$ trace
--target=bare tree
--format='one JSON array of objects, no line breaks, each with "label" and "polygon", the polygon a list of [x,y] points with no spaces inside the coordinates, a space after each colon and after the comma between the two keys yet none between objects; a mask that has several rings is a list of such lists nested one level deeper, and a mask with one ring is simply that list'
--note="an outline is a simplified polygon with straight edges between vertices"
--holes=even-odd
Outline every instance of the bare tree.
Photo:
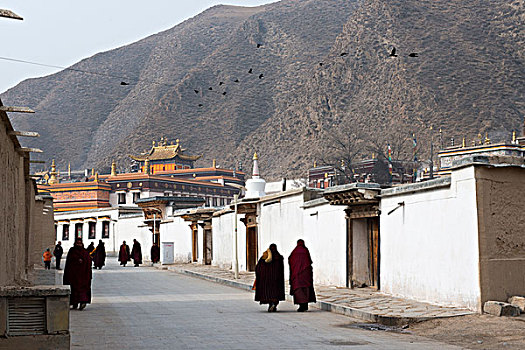
[{"label": "bare tree", "polygon": [[344,182],[353,182],[353,167],[354,162],[363,154],[366,149],[366,144],[359,131],[353,129],[347,125],[336,127],[326,133],[316,158],[320,165],[333,166],[337,172],[344,180]]}]

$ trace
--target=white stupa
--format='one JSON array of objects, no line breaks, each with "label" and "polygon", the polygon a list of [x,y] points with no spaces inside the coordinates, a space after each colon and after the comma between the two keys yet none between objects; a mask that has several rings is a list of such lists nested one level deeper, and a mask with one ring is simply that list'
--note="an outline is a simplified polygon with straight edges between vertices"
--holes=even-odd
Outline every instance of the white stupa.
[{"label": "white stupa", "polygon": [[253,160],[253,167],[252,178],[246,181],[246,190],[245,199],[253,199],[265,196],[266,195],[265,191],[266,181],[260,177],[259,172],[258,161],[258,157],[257,153],[254,153]]}]

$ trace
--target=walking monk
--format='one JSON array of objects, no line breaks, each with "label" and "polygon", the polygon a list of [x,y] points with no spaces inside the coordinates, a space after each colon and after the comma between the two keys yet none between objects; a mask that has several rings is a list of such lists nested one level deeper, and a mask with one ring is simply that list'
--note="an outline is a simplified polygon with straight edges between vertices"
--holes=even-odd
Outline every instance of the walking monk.
[{"label": "walking monk", "polygon": [[63,280],[63,285],[70,285],[71,288],[70,303],[75,310],[80,304],[79,311],[85,308],[87,304],[91,302],[91,281],[92,277],[91,264],[91,259],[88,252],[84,247],[81,238],[76,238],[73,248],[70,248],[66,258]]},{"label": "walking monk", "polygon": [[285,300],[284,271],[284,258],[277,250],[276,244],[271,244],[268,250],[265,251],[257,264],[255,270],[256,277],[255,288],[255,301],[259,301],[261,305],[264,304],[269,304],[268,312],[276,312],[280,300]]},{"label": "walking monk", "polygon": [[151,257],[152,263],[158,263],[160,260],[160,249],[158,245],[158,243],[154,243],[151,249]]},{"label": "walking monk", "polygon": [[125,267],[127,263],[127,262],[131,260],[129,248],[129,247],[124,240],[123,243],[120,247],[118,261],[120,261],[121,262],[119,263]]},{"label": "walking monk", "polygon": [[290,276],[289,280],[290,284],[290,293],[294,298],[294,304],[299,304],[298,312],[304,312],[308,310],[308,302],[316,302],[315,292],[313,286],[313,277],[312,262],[309,251],[305,246],[303,239],[298,239],[296,248],[294,249],[289,257]]},{"label": "walking monk", "polygon": [[134,242],[133,245],[131,255],[134,261],[134,266],[137,267],[140,265],[138,264],[142,264],[142,259],[141,246],[139,242],[135,239],[132,241]]},{"label": "walking monk", "polygon": [[106,253],[104,244],[102,240],[99,240],[99,243],[95,251],[93,261],[94,259],[94,268],[97,269],[101,269],[105,264]]}]

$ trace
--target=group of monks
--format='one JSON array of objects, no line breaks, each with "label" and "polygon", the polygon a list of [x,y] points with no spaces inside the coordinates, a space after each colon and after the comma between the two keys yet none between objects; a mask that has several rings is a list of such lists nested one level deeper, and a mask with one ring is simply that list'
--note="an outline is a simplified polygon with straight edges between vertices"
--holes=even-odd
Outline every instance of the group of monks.
[{"label": "group of monks", "polygon": [[[104,244],[101,239],[96,249],[93,242],[85,249],[81,238],[77,238],[73,246],[69,250],[66,260],[63,279],[63,284],[71,286],[70,302],[71,308],[82,310],[91,302],[91,291],[92,269],[101,269],[105,265],[106,253]],[[118,260],[124,265],[133,258],[135,266],[142,264],[142,256],[140,243],[134,240],[133,248],[130,255],[129,248],[124,241],[120,248],[119,256]]]},{"label": "group of monks", "polygon": [[131,253],[129,247],[126,243],[126,241],[123,241],[123,244],[120,246],[118,260],[121,265],[125,267],[128,262],[133,258],[134,266],[137,267],[142,263],[142,257],[141,246],[139,242],[134,238]]},{"label": "group of monks", "polygon": [[[256,278],[254,283],[255,293],[255,300],[263,304],[268,304],[268,312],[275,312],[280,301],[285,300],[284,263],[284,258],[277,250],[276,244],[271,244],[268,250],[263,253],[256,266]],[[316,298],[313,283],[313,275],[312,262],[309,251],[306,247],[303,240],[299,239],[295,248],[290,255],[288,261],[290,271],[289,275],[290,293],[294,299],[294,304],[299,304],[298,312],[304,312],[308,310],[308,303],[312,302],[316,302]]]}]

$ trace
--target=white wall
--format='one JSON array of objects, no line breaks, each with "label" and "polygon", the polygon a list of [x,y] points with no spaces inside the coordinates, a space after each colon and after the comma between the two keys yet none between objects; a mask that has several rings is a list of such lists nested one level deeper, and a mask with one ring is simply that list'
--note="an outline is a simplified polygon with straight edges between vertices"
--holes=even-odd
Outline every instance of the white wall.
[{"label": "white wall", "polygon": [[[234,240],[234,220],[235,214],[233,213],[227,213],[220,216],[213,217],[212,222],[213,258],[212,265],[229,268],[229,267],[233,268],[234,264],[235,241]],[[246,271],[246,229],[244,224],[239,219],[244,218],[245,214],[239,214],[237,219],[238,255],[239,271]]]},{"label": "white wall", "polygon": [[[384,292],[404,297],[446,305],[467,307],[478,311],[480,306],[478,229],[474,172],[474,168],[470,167],[452,172],[450,188],[440,188],[412,193],[383,197],[381,201],[380,232],[380,287]],[[405,205],[388,215],[389,211],[404,201]]]},{"label": "white wall", "polygon": [[267,203],[259,204],[260,210],[260,214],[258,217],[258,232],[259,244],[258,246],[259,256],[268,248],[270,244],[275,243],[279,252],[285,257],[285,277],[288,278],[289,270],[287,260],[292,250],[296,247],[296,243],[298,239],[305,239],[306,246],[309,247],[310,242],[304,237],[303,222],[303,209],[300,207],[304,204],[303,197],[303,193],[299,192],[298,194],[287,197],[282,197],[279,202],[273,203],[269,200]]},{"label": "white wall", "polygon": [[[127,245],[130,247],[130,253],[133,246],[133,239],[136,239],[140,243],[142,252],[143,262],[150,259],[150,255],[152,243],[152,233],[148,227],[144,227],[144,219],[142,215],[138,216],[121,218],[115,224],[114,228],[115,228],[114,234],[115,250],[106,248],[106,250],[115,251],[118,258],[118,252],[123,241],[125,240]],[[110,229],[110,238],[111,236],[111,229],[113,229],[113,222]],[[112,245],[108,246],[112,248]]]},{"label": "white wall", "polygon": [[[326,204],[304,209],[303,216],[304,223],[303,225],[304,229],[302,237],[296,237],[303,238],[307,247],[308,247],[313,261],[314,282],[327,285],[346,286],[346,275],[347,271],[346,264],[346,231],[345,206],[332,206],[327,203]],[[287,250],[287,256],[292,252]],[[297,244],[294,240],[293,247]]]},{"label": "white wall", "polygon": [[[110,217],[109,230],[109,238],[102,238],[102,224],[103,220],[98,219],[96,223],[96,234],[95,239],[88,239],[88,224],[86,220],[83,224],[83,239],[85,248],[92,242],[97,246],[101,238],[104,243],[106,251],[110,256],[114,252],[118,254],[119,247],[124,239],[131,248],[133,239],[137,239],[142,247],[143,259],[149,259],[151,244],[151,232],[146,228],[138,227],[143,224],[143,215],[135,215],[123,217],[119,217],[119,213],[117,208],[102,209],[79,211],[72,211],[59,213],[55,213],[55,219],[57,222],[61,220],[67,220],[82,219],[96,217]],[[70,222],[69,240],[62,240],[63,223],[57,223],[57,241],[61,241],[65,254],[74,243],[75,231],[75,222]]]},{"label": "white wall", "polygon": [[[174,221],[166,223],[160,225],[160,236],[161,248],[162,246],[162,242],[174,242],[174,262],[179,263],[187,263],[191,262],[192,254],[192,233],[189,226],[191,223],[183,220],[180,216],[173,216],[168,219]],[[161,260],[163,256],[161,251]]]}]

